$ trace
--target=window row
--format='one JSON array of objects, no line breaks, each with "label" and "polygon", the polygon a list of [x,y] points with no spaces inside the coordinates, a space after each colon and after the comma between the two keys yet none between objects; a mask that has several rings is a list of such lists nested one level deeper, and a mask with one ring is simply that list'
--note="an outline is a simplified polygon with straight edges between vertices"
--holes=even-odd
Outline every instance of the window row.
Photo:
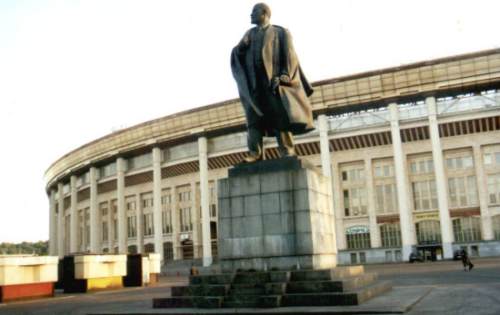
[{"label": "window row", "polygon": [[[481,226],[479,217],[460,217],[452,220],[454,238],[456,243],[474,242],[481,240]],[[442,243],[440,222],[436,220],[426,220],[415,223],[417,242],[418,245],[437,245]],[[370,231],[368,226],[356,226],[346,229],[345,233],[346,239],[346,248],[350,250],[363,249],[371,248],[370,237]],[[382,247],[401,247],[401,232],[399,223],[380,224],[379,228]],[[500,240],[500,214],[492,218],[494,235],[495,239]]]}]

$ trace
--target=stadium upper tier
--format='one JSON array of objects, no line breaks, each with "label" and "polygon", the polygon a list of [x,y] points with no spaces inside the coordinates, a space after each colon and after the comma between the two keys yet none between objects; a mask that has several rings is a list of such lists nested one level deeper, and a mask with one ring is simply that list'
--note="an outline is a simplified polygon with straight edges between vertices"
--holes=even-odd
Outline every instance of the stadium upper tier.
[{"label": "stadium upper tier", "polygon": [[[407,101],[420,100],[427,95],[449,95],[472,92],[500,86],[500,49],[479,52],[415,63],[407,65],[315,82],[315,92],[311,98],[314,114],[337,114],[384,106],[391,102],[403,103]],[[191,142],[201,133],[209,138],[244,131],[245,117],[238,98],[222,102],[178,113],[142,123],[135,126],[112,133],[86,144],[68,153],[53,163],[45,174],[47,192],[59,181],[66,181],[70,175],[82,173],[91,165],[99,165],[115,160],[117,156],[131,156],[149,149],[154,146],[165,148]],[[235,143],[244,150],[244,139]]]}]

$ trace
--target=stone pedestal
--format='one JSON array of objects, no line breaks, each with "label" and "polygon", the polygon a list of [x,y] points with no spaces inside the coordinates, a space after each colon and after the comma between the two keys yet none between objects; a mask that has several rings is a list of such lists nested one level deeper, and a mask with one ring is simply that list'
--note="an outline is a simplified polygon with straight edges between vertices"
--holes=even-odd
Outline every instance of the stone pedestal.
[{"label": "stone pedestal", "polygon": [[320,170],[304,160],[290,157],[279,159],[239,165],[229,170],[229,177],[218,181],[219,222],[219,260],[222,271],[254,270],[323,269],[336,267],[336,247],[334,233],[335,220],[330,200],[331,196],[330,179],[322,175]]}]

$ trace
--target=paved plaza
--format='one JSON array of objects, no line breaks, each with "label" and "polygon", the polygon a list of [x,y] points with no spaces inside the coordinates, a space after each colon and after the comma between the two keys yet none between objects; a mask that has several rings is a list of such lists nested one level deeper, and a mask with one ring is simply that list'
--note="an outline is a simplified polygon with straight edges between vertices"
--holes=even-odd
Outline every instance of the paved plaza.
[{"label": "paved plaza", "polygon": [[[412,315],[423,314],[500,314],[500,258],[491,259],[474,259],[475,267],[471,272],[463,272],[460,262],[450,261],[429,263],[372,265],[366,266],[366,272],[378,272],[381,280],[392,280],[394,284],[393,297],[414,293],[421,297],[412,303],[411,309],[406,314]],[[162,278],[157,286],[145,288],[136,288],[86,294],[57,294],[56,298],[4,304],[0,304],[0,314],[35,314],[39,315],[70,314],[97,314],[101,312],[111,313],[116,312],[139,314],[141,309],[151,314],[167,313],[165,310],[152,310],[151,305],[151,300],[156,297],[164,297],[170,295],[170,286],[187,284],[187,278]],[[315,308],[316,313],[327,314],[324,308]],[[383,303],[396,303],[399,301],[384,301]],[[350,310],[345,306],[342,310]],[[377,304],[374,298],[373,305]]]}]

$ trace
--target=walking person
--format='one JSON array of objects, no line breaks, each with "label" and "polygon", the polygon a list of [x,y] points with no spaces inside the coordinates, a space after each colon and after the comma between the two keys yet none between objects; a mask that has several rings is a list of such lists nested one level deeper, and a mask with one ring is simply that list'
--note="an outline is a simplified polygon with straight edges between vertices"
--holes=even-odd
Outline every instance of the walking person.
[{"label": "walking person", "polygon": [[464,268],[464,272],[465,270],[466,272],[468,267],[469,272],[474,266],[471,261],[466,250],[464,249],[462,249],[461,257],[462,259],[462,263]]}]

